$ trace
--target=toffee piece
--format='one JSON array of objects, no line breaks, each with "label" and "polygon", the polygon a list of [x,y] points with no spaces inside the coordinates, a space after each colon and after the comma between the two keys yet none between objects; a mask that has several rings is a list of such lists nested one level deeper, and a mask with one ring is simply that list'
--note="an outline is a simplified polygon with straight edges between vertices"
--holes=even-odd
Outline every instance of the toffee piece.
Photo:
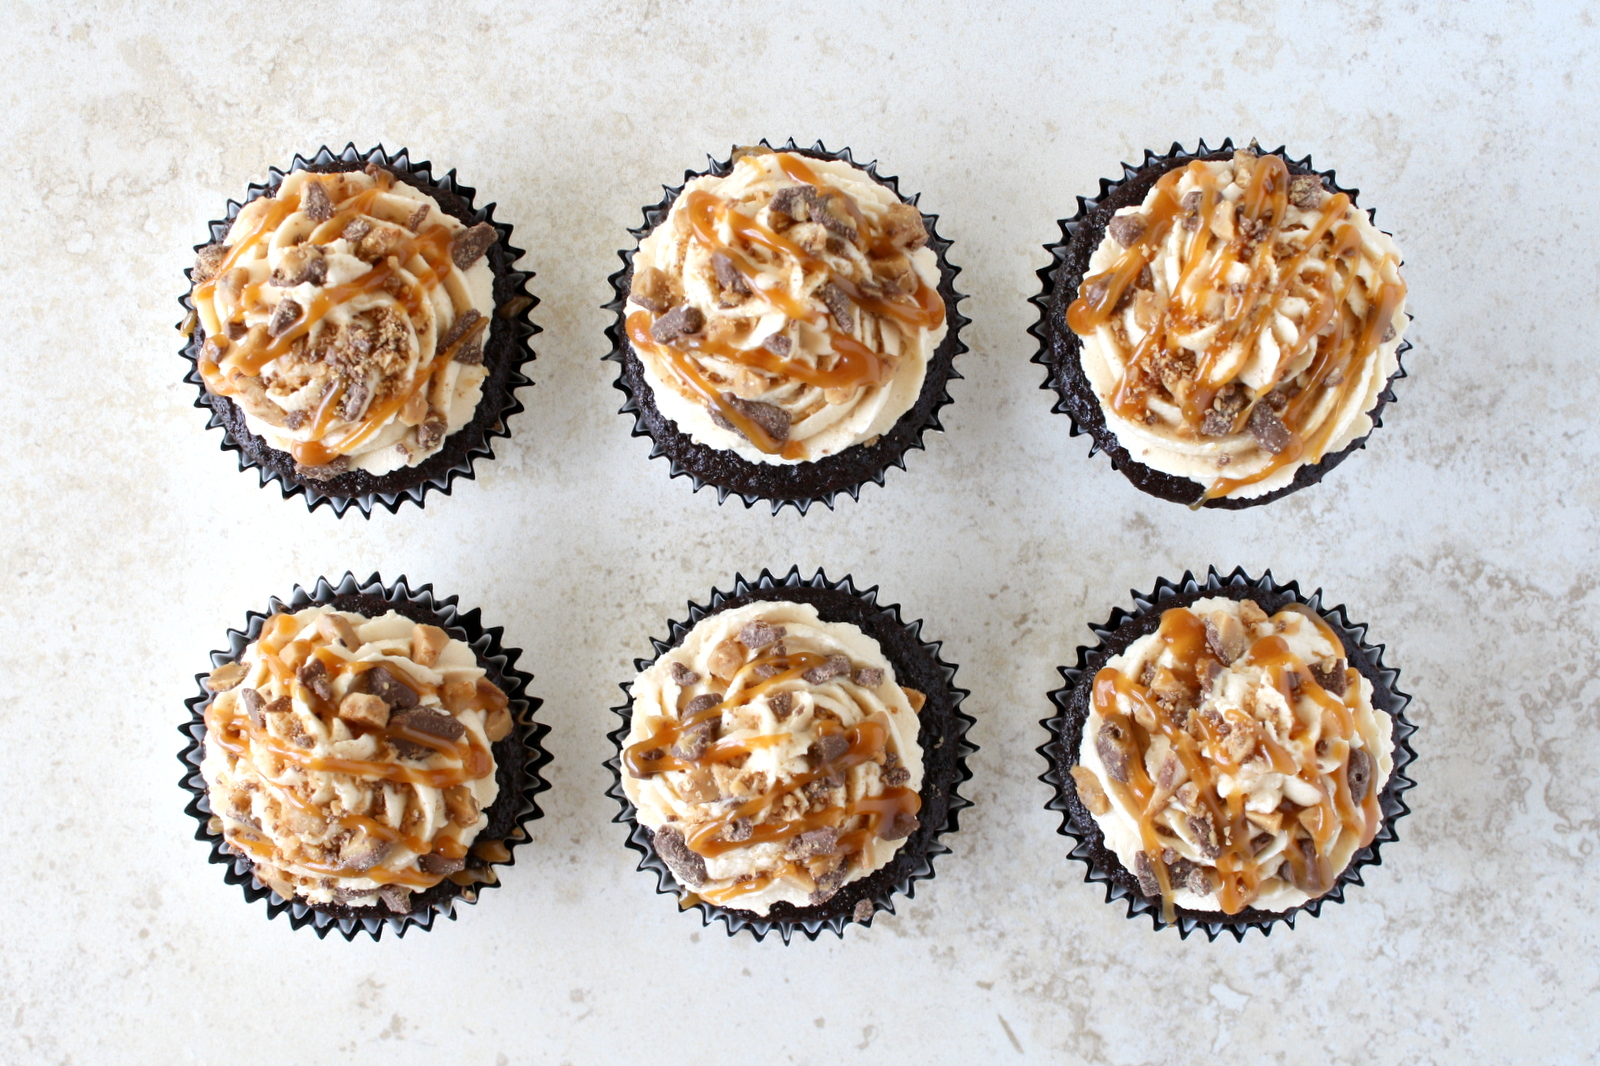
[{"label": "toffee piece", "polygon": [[706,617],[631,684],[632,718],[621,752],[621,785],[641,824],[653,830],[655,850],[684,889],[711,903],[764,916],[778,902],[804,907],[827,902],[844,886],[886,866],[920,823],[923,760],[913,702],[878,643],[853,624],[823,621],[811,604],[767,600]]},{"label": "toffee piece", "polygon": [[433,625],[420,624],[394,611],[373,619],[321,605],[273,615],[239,658],[215,668],[206,683],[215,694],[204,710],[205,744],[200,770],[227,846],[252,862],[256,877],[285,899],[395,915],[412,911],[412,893],[423,893],[462,870],[501,790],[492,746],[514,731],[507,695],[487,677],[472,648]]},{"label": "toffee piece", "polygon": [[1158,472],[1196,481],[1203,488],[1198,501],[1260,497],[1289,487],[1299,471],[1347,448],[1371,431],[1381,395],[1397,371],[1407,318],[1399,249],[1344,192],[1329,191],[1316,173],[1293,173],[1282,156],[1252,149],[1189,160],[1164,172],[1138,205],[1122,207],[1108,220],[1076,294],[1064,311],[1064,325],[1081,338],[1081,368],[1098,399],[1106,426],[1133,460]]}]

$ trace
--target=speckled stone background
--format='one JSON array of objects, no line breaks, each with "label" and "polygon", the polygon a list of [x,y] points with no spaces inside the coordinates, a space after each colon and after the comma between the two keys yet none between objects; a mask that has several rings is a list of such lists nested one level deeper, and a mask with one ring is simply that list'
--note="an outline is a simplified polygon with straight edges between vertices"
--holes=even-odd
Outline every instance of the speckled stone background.
[{"label": "speckled stone background", "polygon": [[[1291,1063],[1589,1061],[1600,1043],[1597,864],[1600,685],[1594,327],[1600,290],[1595,5],[1202,4],[688,4],[619,2],[394,5],[380,18],[363,5],[5,5],[0,316],[9,332],[0,392],[0,693],[4,858],[0,865],[0,1060],[18,1063],[1178,1062],[1204,1058]],[[1025,328],[1055,219],[1142,148],[1230,136],[1311,153],[1361,192],[1406,251],[1416,350],[1376,444],[1315,488],[1260,510],[1198,514],[1139,495],[1054,414]],[[1215,562],[1299,579],[1370,622],[1417,699],[1415,812],[1351,901],[1289,931],[1212,944],[1126,921],[1065,859],[1035,752],[1060,664],[1131,587]],[[856,574],[944,641],[977,720],[972,807],[934,879],[868,931],[787,947],[701,929],[633,869],[601,766],[619,684],[669,616],[737,571],[794,564]],[[177,785],[182,703],[225,629],[276,592],[349,570],[430,581],[505,626],[545,700],[554,787],[506,885],[428,935],[346,944],[271,921],[207,864]],[[878,158],[941,217],[973,321],[946,425],[886,486],[803,517],[719,505],[668,475],[618,414],[600,304],[639,207],[731,143],[794,135]],[[536,383],[494,462],[424,510],[340,520],[259,488],[205,430],[177,353],[181,271],[223,203],[297,151],[349,141],[411,147],[498,202],[538,276]]]}]

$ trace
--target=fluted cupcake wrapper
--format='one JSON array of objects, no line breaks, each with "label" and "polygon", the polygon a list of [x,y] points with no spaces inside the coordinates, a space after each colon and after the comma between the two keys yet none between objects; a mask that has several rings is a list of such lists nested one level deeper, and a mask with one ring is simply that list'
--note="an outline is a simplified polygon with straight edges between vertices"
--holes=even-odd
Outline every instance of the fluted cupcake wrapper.
[{"label": "fluted cupcake wrapper", "polygon": [[203,342],[190,292],[179,298],[187,317],[177,326],[187,339],[180,355],[191,364],[184,380],[198,387],[195,406],[212,412],[206,427],[223,429],[222,450],[239,452],[239,470],[258,469],[262,487],[277,481],[284,497],[303,496],[310,511],[326,505],[341,517],[353,506],[368,518],[377,507],[394,512],[407,500],[423,507],[430,489],[448,495],[457,478],[473,479],[475,461],[494,458],[493,438],[510,436],[507,420],[524,409],[514,390],[532,383],[521,371],[535,356],[528,339],[541,330],[528,316],[539,301],[526,290],[533,273],[513,267],[524,252],[512,244],[513,227],[492,217],[496,204],[474,208],[475,189],[458,182],[454,169],[435,179],[429,161],[412,162],[407,149],[389,152],[380,145],[364,152],[349,144],[339,153],[323,145],[310,159],[296,154],[287,171],[271,168],[265,183],[252,183],[243,202],[229,201],[225,218],[209,222],[212,243],[223,241],[243,205],[275,193],[287,175],[302,170],[323,173],[357,171],[372,163],[389,170],[399,179],[433,196],[443,211],[467,225],[488,222],[500,235],[485,254],[494,276],[493,293],[495,308],[484,345],[485,377],[482,397],[472,420],[446,438],[441,449],[420,463],[379,476],[356,470],[322,481],[299,474],[294,459],[251,432],[237,403],[207,391],[197,365]]},{"label": "fluted cupcake wrapper", "polygon": [[1202,580],[1187,571],[1177,583],[1162,577],[1148,595],[1132,590],[1133,611],[1115,608],[1105,624],[1089,626],[1100,643],[1077,648],[1077,665],[1058,667],[1066,685],[1048,694],[1058,713],[1042,722],[1051,739],[1037,750],[1049,765],[1041,779],[1055,790],[1047,808],[1063,815],[1059,832],[1075,842],[1067,857],[1087,864],[1085,882],[1105,884],[1107,903],[1126,900],[1128,919],[1148,914],[1157,930],[1167,927],[1159,901],[1143,896],[1136,878],[1106,845],[1101,829],[1079,798],[1071,770],[1077,763],[1090,707],[1092,682],[1098,671],[1140,637],[1157,630],[1163,611],[1214,596],[1253,600],[1270,615],[1292,602],[1316,612],[1340,638],[1348,660],[1373,686],[1373,707],[1389,714],[1393,723],[1393,771],[1378,796],[1384,821],[1372,843],[1356,852],[1329,892],[1283,913],[1247,908],[1235,915],[1175,908],[1175,923],[1183,939],[1198,929],[1212,941],[1225,931],[1240,941],[1251,927],[1267,935],[1278,922],[1292,928],[1301,911],[1317,917],[1325,904],[1343,902],[1346,886],[1362,885],[1361,868],[1381,865],[1380,845],[1397,840],[1395,822],[1410,811],[1400,796],[1416,784],[1405,772],[1417,758],[1409,740],[1417,729],[1402,713],[1412,698],[1397,687],[1399,671],[1382,663],[1385,646],[1367,642],[1367,625],[1350,621],[1345,606],[1325,607],[1321,588],[1305,597],[1295,581],[1280,585],[1269,572],[1253,579],[1240,567],[1224,577],[1213,566]]},{"label": "fluted cupcake wrapper", "polygon": [[[921,216],[929,236],[927,247],[936,253],[940,271],[939,293],[946,307],[948,332],[930,358],[921,392],[912,407],[874,443],[856,445],[816,461],[785,465],[754,463],[733,452],[697,443],[659,412],[642,366],[626,334],[626,306],[631,286],[635,248],[618,250],[624,267],[609,278],[616,296],[603,307],[617,316],[605,332],[613,347],[605,359],[618,363],[616,386],[627,398],[618,413],[634,415],[633,436],[648,436],[654,444],[649,458],[666,457],[672,478],[689,477],[696,493],[705,486],[715,487],[719,504],[734,494],[749,508],[761,499],[769,502],[773,515],[790,505],[803,515],[817,501],[832,509],[836,495],[846,493],[854,500],[867,482],[883,485],[890,466],[904,470],[907,451],[925,448],[924,433],[943,430],[939,410],[952,402],[947,383],[963,376],[953,367],[954,358],[968,350],[958,334],[970,320],[958,312],[957,303],[965,297],[953,288],[959,270],[946,257],[951,242],[936,233],[937,216],[925,213]],[[917,206],[921,194],[908,198],[900,193],[897,178],[878,174],[877,163],[856,164],[849,149],[831,152],[819,141],[809,148],[800,148],[793,139],[775,148],[764,138],[761,147],[855,165],[910,206]],[[732,157],[726,160],[709,159],[707,170],[685,172],[683,185],[666,188],[662,201],[643,210],[644,226],[628,231],[640,241],[662,223],[687,182],[705,175],[726,176],[734,166]]]},{"label": "fluted cupcake wrapper", "polygon": [[[1039,318],[1028,330],[1039,344],[1032,360],[1048,370],[1041,388],[1059,394],[1052,411],[1069,416],[1072,436],[1089,435],[1093,440],[1089,456],[1101,452],[1140,490],[1164,500],[1211,508],[1238,509],[1265,504],[1316,483],[1357,449],[1365,448],[1370,432],[1341,449],[1300,467],[1290,485],[1252,498],[1222,497],[1199,502],[1207,487],[1189,478],[1158,471],[1134,459],[1107,424],[1099,397],[1081,367],[1081,340],[1065,323],[1066,310],[1078,293],[1093,254],[1103,238],[1110,218],[1121,208],[1140,205],[1162,175],[1195,160],[1230,159],[1235,148],[1230,138],[1213,150],[1202,139],[1193,152],[1175,142],[1163,156],[1147,150],[1141,164],[1122,163],[1123,175],[1118,179],[1101,179],[1099,193],[1093,197],[1077,197],[1078,210],[1072,218],[1060,220],[1061,240],[1044,246],[1052,261],[1037,272],[1042,290],[1029,300],[1038,308]],[[1360,190],[1339,187],[1333,170],[1316,171],[1310,156],[1293,161],[1283,146],[1266,153],[1282,157],[1293,174],[1319,174],[1328,190],[1346,193],[1355,204]],[[1395,400],[1393,382],[1408,376],[1402,358],[1413,346],[1403,338],[1397,350],[1397,365],[1369,412],[1375,429],[1382,426],[1383,407]]]},{"label": "fluted cupcake wrapper", "polygon": [[632,718],[632,699],[612,709],[623,721],[608,735],[617,753],[604,763],[615,779],[607,792],[622,808],[613,820],[629,826],[628,846],[642,855],[638,869],[655,873],[658,893],[673,896],[700,911],[703,926],[720,920],[730,937],[747,930],[759,941],[775,931],[786,945],[797,932],[813,941],[825,929],[842,937],[845,926],[854,921],[869,926],[876,911],[895,912],[894,895],[914,896],[915,882],[934,877],[933,859],[951,850],[939,838],[958,829],[958,812],[972,803],[957,793],[958,786],[972,776],[966,758],[979,749],[964,738],[974,719],[958,710],[968,691],[953,686],[957,667],[939,657],[941,643],[921,639],[922,621],[903,622],[899,605],[879,606],[876,586],[858,592],[850,575],[833,582],[820,569],[808,579],[795,566],[781,579],[764,569],[755,581],[737,574],[731,592],[713,589],[707,605],[689,604],[686,621],[669,621],[667,639],[651,641],[655,656],[634,661],[640,673],[679,644],[702,619],[758,601],[781,601],[812,604],[824,621],[853,623],[878,642],[901,684],[923,691],[927,698],[919,717],[918,739],[924,753],[924,777],[921,793],[920,825],[883,869],[848,883],[825,903],[800,908],[780,901],[764,916],[707,902],[683,888],[653,847],[653,833],[637,821],[637,812],[623,791],[621,755]]},{"label": "fluted cupcake wrapper", "polygon": [[265,901],[269,918],[285,915],[293,928],[311,927],[320,938],[335,930],[349,941],[364,932],[377,941],[386,927],[398,938],[411,928],[431,929],[440,916],[453,920],[457,903],[475,903],[482,891],[501,884],[493,869],[515,865],[514,849],[529,838],[525,825],[543,815],[534,797],[549,786],[539,772],[552,758],[541,745],[550,728],[532,718],[543,702],[526,691],[533,675],[516,668],[522,650],[502,645],[503,627],[484,627],[479,609],[460,611],[457,596],[437,598],[430,583],[411,589],[404,575],[387,586],[376,572],[363,582],[348,571],[336,585],[320,577],[310,591],[297,585],[286,601],[271,597],[266,612],[248,611],[244,629],[227,631],[228,647],[209,654],[214,667],[238,660],[271,616],[321,604],[375,618],[393,610],[417,622],[438,626],[471,646],[488,676],[507,696],[514,723],[513,733],[492,746],[500,792],[485,812],[489,821],[476,841],[500,841],[508,852],[505,860],[488,862],[469,855],[467,869],[488,872],[490,879],[463,886],[448,879],[412,896],[413,911],[395,916],[379,907],[354,907],[284,899],[255,876],[253,862],[227,845],[209,804],[207,787],[200,771],[206,735],[203,713],[213,696],[204,683],[209,671],[195,675],[200,694],[184,701],[191,718],[179,729],[187,742],[178,757],[185,768],[179,784],[192,795],[185,811],[197,820],[196,839],[210,844],[210,863],[225,866],[224,881],[242,887],[247,902]]}]

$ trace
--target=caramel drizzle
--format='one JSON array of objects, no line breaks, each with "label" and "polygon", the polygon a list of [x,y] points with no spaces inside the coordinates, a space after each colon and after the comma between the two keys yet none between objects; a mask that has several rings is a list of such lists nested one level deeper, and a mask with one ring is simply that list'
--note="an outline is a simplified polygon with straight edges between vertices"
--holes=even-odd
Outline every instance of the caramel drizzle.
[{"label": "caramel drizzle", "polygon": [[[782,358],[764,348],[746,348],[700,336],[684,336],[672,345],[657,344],[649,331],[658,315],[638,310],[626,318],[627,333],[634,345],[655,355],[672,368],[690,392],[713,407],[761,451],[791,459],[805,458],[801,444],[795,440],[781,445],[765,429],[728,404],[687,353],[697,352],[822,388],[856,388],[886,384],[892,374],[883,356],[830,324],[830,317],[778,288],[763,288],[756,283],[765,273],[748,259],[736,242],[742,241],[794,259],[805,271],[826,270],[830,282],[862,310],[913,328],[935,329],[945,321],[945,306],[938,293],[917,275],[917,292],[891,301],[869,295],[792,241],[704,189],[687,194],[683,207],[693,239],[713,253],[726,255],[749,289],[791,320],[825,329],[835,358],[826,371],[800,360]],[[890,240],[862,214],[853,197],[823,182],[801,158],[791,153],[774,153],[781,169],[791,178],[840,199],[854,220],[860,240],[874,253],[893,249]],[[724,243],[718,232],[722,224],[731,228],[736,244]]]},{"label": "caramel drizzle", "polygon": [[[1173,892],[1161,854],[1174,841],[1161,836],[1155,821],[1166,809],[1171,793],[1160,793],[1143,765],[1150,736],[1134,715],[1121,711],[1121,699],[1147,710],[1195,785],[1222,852],[1213,862],[1218,876],[1217,898],[1222,912],[1235,915],[1255,900],[1265,876],[1250,849],[1250,840],[1260,832],[1245,816],[1246,793],[1239,789],[1224,800],[1216,790],[1220,773],[1237,774],[1242,764],[1230,761],[1214,722],[1191,712],[1203,735],[1199,740],[1174,725],[1156,703],[1150,688],[1109,666],[1098,671],[1092,685],[1093,707],[1102,720],[1120,727],[1134,741],[1126,761],[1129,780],[1125,785],[1106,777],[1126,809],[1138,811],[1141,841],[1159,884],[1165,921],[1172,921]],[[1358,806],[1349,792],[1347,773],[1349,742],[1357,730],[1351,706],[1319,685],[1305,663],[1291,653],[1286,640],[1275,634],[1256,640],[1240,661],[1265,668],[1271,682],[1292,709],[1298,697],[1310,697],[1322,710],[1322,738],[1344,743],[1342,765],[1329,774],[1334,786],[1330,797],[1309,742],[1309,728],[1295,715],[1288,742],[1306,747],[1301,762],[1258,727],[1259,748],[1277,772],[1298,777],[1324,795],[1313,816],[1300,815],[1315,848],[1315,870],[1308,867],[1290,829],[1290,846],[1271,860],[1274,871],[1286,859],[1300,883],[1313,886],[1312,897],[1327,891],[1338,872],[1329,868],[1328,855],[1342,832],[1355,832],[1359,848],[1370,844],[1382,821],[1375,787]],[[1202,619],[1184,607],[1165,610],[1157,634],[1173,655],[1172,676],[1197,691],[1202,663],[1217,660],[1208,643]],[[1287,610],[1273,617],[1309,618],[1336,649],[1343,645],[1324,621],[1311,615]],[[1346,694],[1353,697],[1360,687],[1351,683]]]},{"label": "caramel drizzle", "polygon": [[[1303,458],[1314,463],[1323,457],[1338,426],[1334,417],[1308,428],[1326,379],[1336,370],[1344,371],[1331,411],[1343,410],[1364,378],[1352,370],[1372,359],[1407,289],[1403,283],[1383,282],[1359,330],[1351,332],[1340,314],[1359,276],[1354,270],[1335,296],[1333,263],[1361,252],[1361,235],[1356,223],[1344,218],[1351,202],[1346,193],[1336,193],[1324,204],[1297,254],[1280,265],[1280,282],[1268,291],[1267,260],[1286,219],[1290,173],[1280,156],[1259,156],[1237,207],[1236,235],[1217,255],[1209,273],[1200,271],[1212,247],[1211,219],[1222,200],[1215,176],[1201,160],[1167,173],[1155,184],[1156,197],[1145,215],[1146,229],[1107,271],[1085,278],[1078,297],[1068,308],[1065,321],[1074,332],[1086,338],[1110,321],[1124,294],[1152,258],[1183,210],[1176,188],[1185,172],[1197,181],[1202,195],[1195,234],[1166,304],[1156,308],[1156,320],[1130,356],[1109,400],[1112,409],[1128,420],[1141,423],[1148,411],[1144,371],[1159,353],[1175,352],[1178,345],[1168,343],[1170,327],[1198,328],[1206,323],[1208,301],[1220,291],[1256,223],[1266,224],[1247,264],[1250,272],[1242,294],[1225,296],[1227,308],[1249,309],[1242,317],[1230,311],[1198,359],[1195,386],[1180,404],[1190,429],[1197,428],[1218,392],[1230,380],[1215,373],[1222,356],[1235,343],[1252,352],[1314,248],[1331,232],[1328,266],[1314,282],[1315,304],[1293,347],[1280,354],[1277,374],[1294,363],[1331,322],[1334,330],[1313,356],[1306,387],[1293,397],[1280,417],[1290,434],[1289,443],[1258,472],[1242,478],[1216,477],[1200,500],[1225,496]],[[1248,408],[1237,416],[1232,431],[1238,432],[1248,418]],[[1388,255],[1377,265],[1379,277],[1395,263]],[[1092,282],[1106,282],[1099,294],[1090,293]],[[1263,393],[1279,383],[1276,374]]]},{"label": "caramel drizzle", "polygon": [[[854,766],[881,759],[886,749],[889,728],[874,716],[846,729],[827,719],[817,721],[818,736],[841,733],[849,744],[845,752],[826,766],[792,777],[788,783],[745,801],[717,819],[701,824],[684,835],[688,848],[706,857],[715,857],[745,846],[785,840],[818,828],[839,827],[860,816],[865,824],[839,834],[833,854],[846,855],[863,850],[878,834],[880,827],[893,825],[898,813],[917,815],[921,806],[920,794],[906,787],[887,788],[876,797],[864,797],[789,821],[753,825],[750,837],[736,842],[726,839],[727,828],[740,819],[755,819],[788,794],[824,777],[846,773]],[[758,735],[739,740],[719,739],[694,760],[683,760],[669,753],[681,735],[699,724],[720,719],[724,711],[738,709],[781,684],[802,677],[806,671],[827,661],[825,656],[807,651],[758,657],[740,669],[728,686],[735,691],[716,705],[684,719],[656,719],[650,736],[623,749],[622,765],[635,778],[728,762],[759,749],[787,742],[788,734]],[[779,870],[718,890],[700,893],[715,903],[762,889],[777,879],[802,874],[801,865],[788,861]],[[746,685],[756,669],[769,663],[786,667],[768,678]],[[644,756],[658,750],[661,756],[650,760]]]},{"label": "caramel drizzle", "polygon": [[[261,750],[305,771],[339,773],[355,777],[444,790],[487,777],[495,771],[492,755],[469,734],[456,742],[394,724],[377,731],[346,722],[354,734],[375,733],[384,740],[399,739],[432,749],[452,760],[446,767],[424,768],[379,761],[318,756],[278,740],[243,714],[224,712],[215,699],[202,714],[209,738],[234,758],[253,763],[252,754]],[[296,671],[283,660],[283,653],[292,651],[295,661],[319,660],[327,668],[329,683],[343,676],[356,676],[379,665],[396,666],[393,662],[351,661],[337,654],[311,629],[311,639],[286,640],[298,626],[291,615],[279,614],[268,620],[256,648],[272,679],[325,721],[335,713],[335,707],[299,682]],[[460,838],[460,827],[449,823],[430,841],[403,832],[364,815],[348,814],[332,817],[291,789],[271,780],[258,769],[254,780],[282,804],[352,831],[362,831],[379,840],[399,843],[416,855],[434,853],[450,859],[465,858],[469,850]],[[292,865],[329,877],[359,878],[421,890],[440,882],[444,877],[416,869],[376,866],[364,871],[283,853],[275,842],[245,824],[229,823],[227,839],[245,849],[256,861],[277,865]],[[448,708],[451,712],[495,709],[507,705],[503,692],[485,678],[479,680],[473,696]],[[416,681],[408,674],[398,679],[422,696],[439,695],[438,686]]]},{"label": "caramel drizzle", "polygon": [[[412,236],[400,236],[386,259],[352,282],[322,288],[294,326],[274,340],[252,335],[235,346],[225,335],[207,338],[218,353],[215,363],[203,357],[198,368],[210,392],[232,397],[241,391],[233,383],[234,374],[256,377],[267,364],[288,353],[299,338],[307,336],[334,308],[400,284],[402,288],[394,297],[413,320],[421,311],[427,294],[438,287],[454,266],[450,258],[453,235],[447,226],[437,222]],[[340,383],[320,400],[306,440],[293,440],[290,450],[296,461],[308,466],[322,466],[373,438],[417,394],[442,381],[450,360],[488,325],[482,318],[467,334],[414,370],[409,384],[381,403],[375,403],[333,443],[324,442],[345,389]],[[194,288],[196,302],[214,300],[216,280],[237,264],[242,254],[278,228],[301,204],[300,196],[289,194],[263,212],[259,222],[234,244],[214,278]],[[339,238],[350,221],[368,214],[391,185],[382,183],[342,202],[332,217],[318,225],[305,240],[313,244],[325,244]],[[246,309],[259,306],[261,283],[245,288],[240,299]],[[395,264],[406,263],[417,284],[404,280]]]}]

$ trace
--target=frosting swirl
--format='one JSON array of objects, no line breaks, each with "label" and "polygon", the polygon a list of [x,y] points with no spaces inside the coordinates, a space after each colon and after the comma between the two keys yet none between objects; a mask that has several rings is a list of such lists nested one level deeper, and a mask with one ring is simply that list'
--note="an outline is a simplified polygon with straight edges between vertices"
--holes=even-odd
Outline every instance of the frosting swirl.
[{"label": "frosting swirl", "polygon": [[1317,175],[1292,175],[1281,157],[1240,150],[1227,160],[1195,160],[1162,176],[1139,207],[1123,208],[1111,219],[1065,320],[1082,340],[1082,366],[1120,443],[1142,464],[1204,484],[1204,498],[1259,496],[1288,485],[1300,467],[1342,449],[1372,429],[1371,410],[1398,365],[1397,353],[1407,321],[1399,250],[1344,193],[1328,193]]},{"label": "frosting swirl", "polygon": [[470,421],[481,397],[484,340],[493,306],[493,274],[483,254],[498,236],[488,222],[466,227],[425,193],[370,163],[365,173],[291,173],[271,197],[258,198],[241,208],[224,242],[201,249],[192,278],[192,298],[205,339],[198,367],[208,390],[237,402],[251,431],[294,458],[302,475],[325,479],[355,468],[377,475],[420,462],[441,449],[445,437]]},{"label": "frosting swirl", "polygon": [[1269,618],[1254,601],[1212,597],[1163,612],[1158,630],[1135,641],[1097,673],[1074,780],[1080,797],[1124,867],[1135,874],[1146,897],[1161,898],[1168,922],[1174,905],[1197,911],[1285,911],[1329,891],[1357,850],[1372,842],[1383,820],[1378,796],[1392,772],[1392,721],[1372,704],[1372,684],[1347,664],[1339,637],[1313,612],[1292,604]]},{"label": "frosting swirl", "polygon": [[237,662],[216,668],[206,683],[216,694],[204,713],[206,736],[202,772],[219,829],[233,850],[252,859],[257,877],[284,898],[361,907],[382,904],[398,914],[411,910],[410,893],[462,876],[470,848],[489,820],[483,812],[499,795],[491,746],[513,730],[507,698],[486,676],[471,647],[433,626],[418,624],[392,611],[374,620],[320,606],[271,617]]},{"label": "frosting swirl", "polygon": [[927,235],[920,213],[853,165],[758,149],[738,156],[728,176],[702,176],[687,183],[664,221],[639,243],[626,313],[627,331],[659,409],[695,441],[761,463],[785,464],[816,460],[880,436],[911,408],[921,390],[928,361],[947,330],[936,255],[925,246]]},{"label": "frosting swirl", "polygon": [[918,825],[923,755],[916,739],[923,694],[901,687],[877,643],[852,624],[824,622],[812,605],[762,601],[706,618],[631,684],[632,720],[622,756],[624,789],[641,823],[655,832],[655,848],[683,886],[709,902],[765,915],[777,901],[805,907],[826,902],[844,885],[885,866]]}]

